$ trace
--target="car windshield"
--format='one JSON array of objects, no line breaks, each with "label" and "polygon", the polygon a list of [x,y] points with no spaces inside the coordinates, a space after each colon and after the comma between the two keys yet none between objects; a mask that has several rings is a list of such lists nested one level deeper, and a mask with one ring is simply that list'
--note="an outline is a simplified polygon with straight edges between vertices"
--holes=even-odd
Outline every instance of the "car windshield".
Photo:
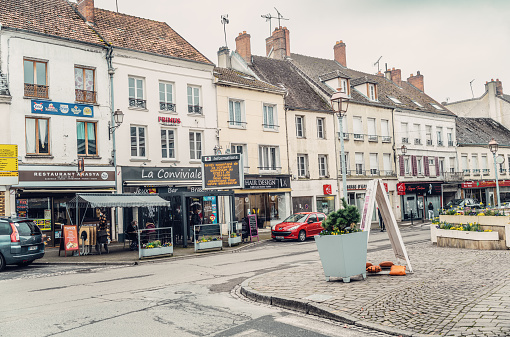
[{"label": "car windshield", "polygon": [[308,216],[308,214],[294,214],[286,218],[283,222],[305,222]]},{"label": "car windshield", "polygon": [[450,200],[450,204],[454,206],[456,206],[460,205],[463,201],[463,199],[455,199],[451,201]]},{"label": "car windshield", "polygon": [[14,223],[17,228],[20,236],[25,236],[40,235],[41,233],[40,229],[39,228],[34,222],[28,221],[24,221],[20,222]]}]

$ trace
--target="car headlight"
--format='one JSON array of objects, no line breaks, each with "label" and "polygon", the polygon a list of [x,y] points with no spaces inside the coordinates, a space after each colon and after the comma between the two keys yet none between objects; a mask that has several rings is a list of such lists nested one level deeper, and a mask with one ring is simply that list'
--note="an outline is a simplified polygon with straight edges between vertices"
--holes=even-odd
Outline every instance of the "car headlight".
[{"label": "car headlight", "polygon": [[297,226],[290,227],[289,230],[291,231],[296,229],[300,227],[300,225],[295,225]]}]

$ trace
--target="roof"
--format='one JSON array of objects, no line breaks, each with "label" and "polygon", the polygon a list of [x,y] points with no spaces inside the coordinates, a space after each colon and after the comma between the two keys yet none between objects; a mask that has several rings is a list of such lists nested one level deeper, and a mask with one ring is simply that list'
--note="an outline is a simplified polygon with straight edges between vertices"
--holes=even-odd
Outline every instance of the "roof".
[{"label": "roof", "polygon": [[161,22],[137,17],[98,8],[94,8],[94,18],[95,28],[104,39],[115,47],[123,48],[150,53],[209,64],[213,63],[208,59],[169,26],[165,22]]},{"label": "roof", "polygon": [[80,41],[95,44],[104,45],[100,38],[74,10],[72,6],[67,1],[61,0],[0,0],[0,22],[3,29],[8,28],[26,31],[67,39]]},{"label": "roof", "polygon": [[283,88],[275,86],[266,82],[258,80],[258,79],[251,75],[243,73],[239,71],[232,69],[216,67],[214,70],[213,75],[217,78],[220,83],[227,84],[231,84],[250,87],[261,90],[270,91],[276,91],[280,93],[285,93],[285,90]]},{"label": "roof", "polygon": [[288,94],[285,99],[286,106],[293,109],[299,109],[317,111],[332,111],[331,107],[307,82],[294,68],[290,63],[284,60],[272,59],[266,57],[256,56],[252,56],[252,64],[250,67],[257,75],[261,79],[274,85],[281,86],[287,90]]},{"label": "roof", "polygon": [[493,137],[500,145],[506,146],[510,146],[510,130],[491,118],[476,118],[456,117],[456,139],[458,144],[465,145],[487,145]]},{"label": "roof", "polygon": [[336,70],[325,74],[319,75],[320,80],[323,81],[327,81],[332,79],[339,78],[349,79],[351,78],[347,75],[338,70]]},{"label": "roof", "polygon": [[[324,59],[291,53],[290,62],[298,68],[306,77],[310,78],[325,95],[332,95],[334,90],[321,81],[320,75],[338,70],[353,79],[351,82],[351,86],[363,83],[372,83],[377,84],[378,98],[378,102],[371,101],[363,94],[356,90],[351,90],[351,102],[363,104],[376,105],[392,108],[396,108],[414,110],[456,116],[452,112],[430,97],[407,82],[403,80],[400,87],[383,76],[365,73],[344,67],[334,60]],[[388,96],[396,97],[402,104],[397,104],[390,100]],[[436,104],[445,110],[440,111],[431,106],[430,103]],[[423,107],[416,105],[413,100],[421,104]]]},{"label": "roof", "polygon": [[170,206],[170,202],[163,199],[157,194],[136,194],[122,193],[118,194],[104,193],[78,193],[72,200],[67,203],[68,206],[72,208],[76,207],[76,202],[80,208],[88,205],[93,208],[100,207],[136,207],[159,206]]}]

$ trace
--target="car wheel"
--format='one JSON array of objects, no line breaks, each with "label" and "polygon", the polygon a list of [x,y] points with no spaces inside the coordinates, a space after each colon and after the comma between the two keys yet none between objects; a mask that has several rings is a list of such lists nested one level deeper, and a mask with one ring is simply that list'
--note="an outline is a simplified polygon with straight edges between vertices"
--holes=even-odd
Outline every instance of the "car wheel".
[{"label": "car wheel", "polygon": [[5,260],[3,256],[2,255],[1,253],[0,256],[0,271],[4,270],[6,265],[5,262]]},{"label": "car wheel", "polygon": [[21,267],[25,267],[28,266],[34,262],[34,260],[29,260],[31,261],[26,261],[16,264]]},{"label": "car wheel", "polygon": [[298,241],[300,242],[304,242],[306,239],[306,234],[305,230],[301,230],[298,235]]},{"label": "car wheel", "polygon": [[274,238],[273,240],[277,242],[280,242],[282,240]]}]

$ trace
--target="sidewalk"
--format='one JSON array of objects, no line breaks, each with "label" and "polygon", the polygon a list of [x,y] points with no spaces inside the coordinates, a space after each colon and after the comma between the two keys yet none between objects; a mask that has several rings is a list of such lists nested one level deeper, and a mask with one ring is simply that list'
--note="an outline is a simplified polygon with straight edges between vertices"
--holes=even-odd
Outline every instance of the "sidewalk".
[{"label": "sidewalk", "polygon": [[[351,283],[344,283],[340,280],[332,278],[331,282],[326,282],[318,254],[316,263],[299,266],[259,275],[245,281],[241,286],[241,293],[253,300],[335,320],[366,327],[387,333],[404,336],[510,336],[510,255],[508,251],[484,251],[448,248],[441,248],[428,243],[406,247],[415,273],[405,276],[369,275],[364,282],[360,275],[351,279]],[[383,261],[397,262],[391,249],[368,254],[367,261],[377,264]]]}]

